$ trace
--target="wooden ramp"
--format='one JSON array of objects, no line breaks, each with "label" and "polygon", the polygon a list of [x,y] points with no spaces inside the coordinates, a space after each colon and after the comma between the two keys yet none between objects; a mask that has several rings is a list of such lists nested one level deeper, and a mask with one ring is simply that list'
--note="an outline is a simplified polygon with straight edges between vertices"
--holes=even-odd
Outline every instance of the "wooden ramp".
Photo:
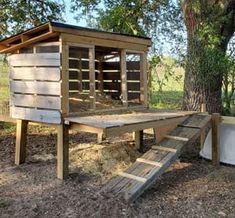
[{"label": "wooden ramp", "polygon": [[159,144],[155,145],[147,152],[137,159],[135,163],[129,167],[126,171],[121,173],[116,177],[111,180],[103,187],[102,192],[110,192],[116,196],[123,196],[127,201],[131,202],[138,198],[147,188],[153,184],[178,157],[183,147],[197,138],[200,134],[201,130],[205,128],[209,123],[212,117],[208,115],[201,115],[197,114],[191,116],[183,122],[160,142]]}]

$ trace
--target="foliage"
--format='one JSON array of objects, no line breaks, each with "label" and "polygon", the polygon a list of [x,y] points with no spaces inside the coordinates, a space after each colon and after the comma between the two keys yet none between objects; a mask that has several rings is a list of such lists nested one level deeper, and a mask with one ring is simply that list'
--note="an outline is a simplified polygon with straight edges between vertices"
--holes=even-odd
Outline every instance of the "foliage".
[{"label": "foliage", "polygon": [[[71,11],[77,14],[76,18],[78,19],[86,17],[90,26],[96,28],[104,30],[134,35],[145,36],[151,37],[153,41],[153,51],[160,53],[164,50],[164,46],[163,41],[167,40],[171,40],[172,43],[177,41],[182,45],[184,34],[181,34],[184,29],[182,14],[180,7],[172,0],[157,0],[153,1],[139,0],[116,0],[112,1],[108,0],[83,0],[81,1],[71,0],[72,4]],[[183,46],[176,46],[177,50]]]},{"label": "foliage", "polygon": [[234,25],[235,11],[235,1],[220,1],[222,0],[214,1],[203,1],[197,0],[193,1],[189,0],[181,0],[187,29],[188,39],[188,47],[186,63],[186,70],[184,96],[184,109],[195,110],[199,109],[201,103],[206,103],[208,107],[209,112],[220,112],[222,108],[221,99],[221,91],[223,75],[224,75],[228,72],[230,63],[226,53],[227,45],[233,34],[235,29]]},{"label": "foliage", "polygon": [[223,83],[223,103],[223,113],[227,115],[230,115],[231,113],[231,108],[234,100],[235,86],[235,61],[231,56],[228,58],[229,62],[227,70],[224,74]]},{"label": "foliage", "polygon": [[182,101],[183,81],[183,76],[184,72],[183,68],[179,66],[175,60],[171,58],[164,58],[160,56],[154,55],[149,62],[149,82],[150,98],[151,106],[159,108],[171,108],[180,109]]},{"label": "foliage", "polygon": [[64,10],[64,2],[60,0],[46,0],[42,1],[18,0],[0,0],[0,38],[2,38],[14,34],[18,33],[24,30],[33,26],[36,26],[40,24],[49,20],[62,20],[62,14]]}]

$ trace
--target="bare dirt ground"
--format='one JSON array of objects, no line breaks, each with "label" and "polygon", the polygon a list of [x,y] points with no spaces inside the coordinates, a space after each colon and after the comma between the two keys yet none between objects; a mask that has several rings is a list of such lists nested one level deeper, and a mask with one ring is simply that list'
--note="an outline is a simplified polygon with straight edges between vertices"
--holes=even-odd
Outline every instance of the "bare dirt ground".
[{"label": "bare dirt ground", "polygon": [[10,125],[0,123],[0,217],[82,217],[188,217],[235,217],[235,167],[227,166],[222,166],[217,169],[212,166],[210,162],[199,158],[198,151],[183,155],[161,178],[157,183],[148,190],[133,204],[127,204],[121,199],[117,199],[109,195],[99,194],[100,189],[103,185],[112,175],[128,166],[140,154],[134,150],[130,135],[126,135],[119,139],[115,139],[103,145],[95,145],[95,135],[80,133],[70,133],[70,167],[71,173],[69,179],[63,182],[56,179],[56,136],[53,128],[30,126],[29,132],[26,163],[19,166],[14,166],[14,154],[15,128]]}]

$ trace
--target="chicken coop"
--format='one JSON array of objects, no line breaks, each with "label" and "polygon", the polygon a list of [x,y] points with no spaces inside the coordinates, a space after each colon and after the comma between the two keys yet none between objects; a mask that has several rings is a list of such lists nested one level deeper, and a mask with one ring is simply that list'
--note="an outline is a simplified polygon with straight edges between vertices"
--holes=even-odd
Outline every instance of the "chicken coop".
[{"label": "chicken coop", "polygon": [[0,43],[1,53],[10,53],[8,60],[10,68],[10,89],[11,95],[10,108],[12,118],[49,123],[60,124],[65,116],[90,110],[96,110],[147,105],[147,76],[146,53],[151,43],[150,39],[139,37],[132,37],[125,35],[103,32],[54,22],[50,22],[17,35],[1,41]]},{"label": "chicken coop", "polygon": [[[163,135],[163,139],[139,158],[125,172],[121,172],[115,181],[107,184],[107,188],[113,192],[118,191],[124,193],[127,200],[134,200],[158,178],[178,157],[183,147],[201,134],[201,141],[204,141],[205,132],[211,122],[211,116],[196,114],[192,111],[161,111],[148,108],[147,71],[147,53],[151,43],[150,38],[132,36],[101,31],[53,22],[49,22],[0,41],[0,53],[8,54],[10,89],[10,116],[17,120],[16,137],[15,162],[18,165],[26,161],[27,127],[29,122],[45,123],[55,126],[57,130],[57,178],[64,179],[69,175],[69,129],[80,131],[95,133],[99,142],[108,137],[118,136],[125,133],[134,133],[135,148],[140,149],[143,144],[143,130],[148,129],[156,129],[166,127],[172,129]],[[219,116],[212,120],[213,133],[218,133]],[[214,151],[218,151],[218,134],[213,134]],[[218,152],[214,152],[214,160],[218,160]],[[114,190],[114,186],[119,188]]]},{"label": "chicken coop", "polygon": [[[126,108],[147,107],[147,51],[152,42],[149,38],[125,35],[101,31],[70,25],[54,22],[49,22],[0,41],[0,53],[7,53],[10,70],[10,117],[17,119],[16,164],[24,163],[27,126],[27,122],[36,122],[52,124],[61,126],[63,131],[65,118],[88,112],[95,112],[105,110],[121,110]],[[62,133],[61,141],[64,138]]]}]

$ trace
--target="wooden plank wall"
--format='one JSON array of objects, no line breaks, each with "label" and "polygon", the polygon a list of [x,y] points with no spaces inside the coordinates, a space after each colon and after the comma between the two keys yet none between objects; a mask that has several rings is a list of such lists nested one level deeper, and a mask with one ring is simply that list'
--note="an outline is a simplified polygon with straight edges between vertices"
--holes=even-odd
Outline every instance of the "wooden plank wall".
[{"label": "wooden plank wall", "polygon": [[59,42],[51,42],[53,43],[39,44],[26,50],[22,50],[17,54],[13,54],[8,57],[8,61],[10,66],[10,109],[12,118],[39,122],[52,123],[56,124],[61,123],[61,112],[60,114],[61,106],[61,77],[60,66],[61,60],[59,50]]}]

